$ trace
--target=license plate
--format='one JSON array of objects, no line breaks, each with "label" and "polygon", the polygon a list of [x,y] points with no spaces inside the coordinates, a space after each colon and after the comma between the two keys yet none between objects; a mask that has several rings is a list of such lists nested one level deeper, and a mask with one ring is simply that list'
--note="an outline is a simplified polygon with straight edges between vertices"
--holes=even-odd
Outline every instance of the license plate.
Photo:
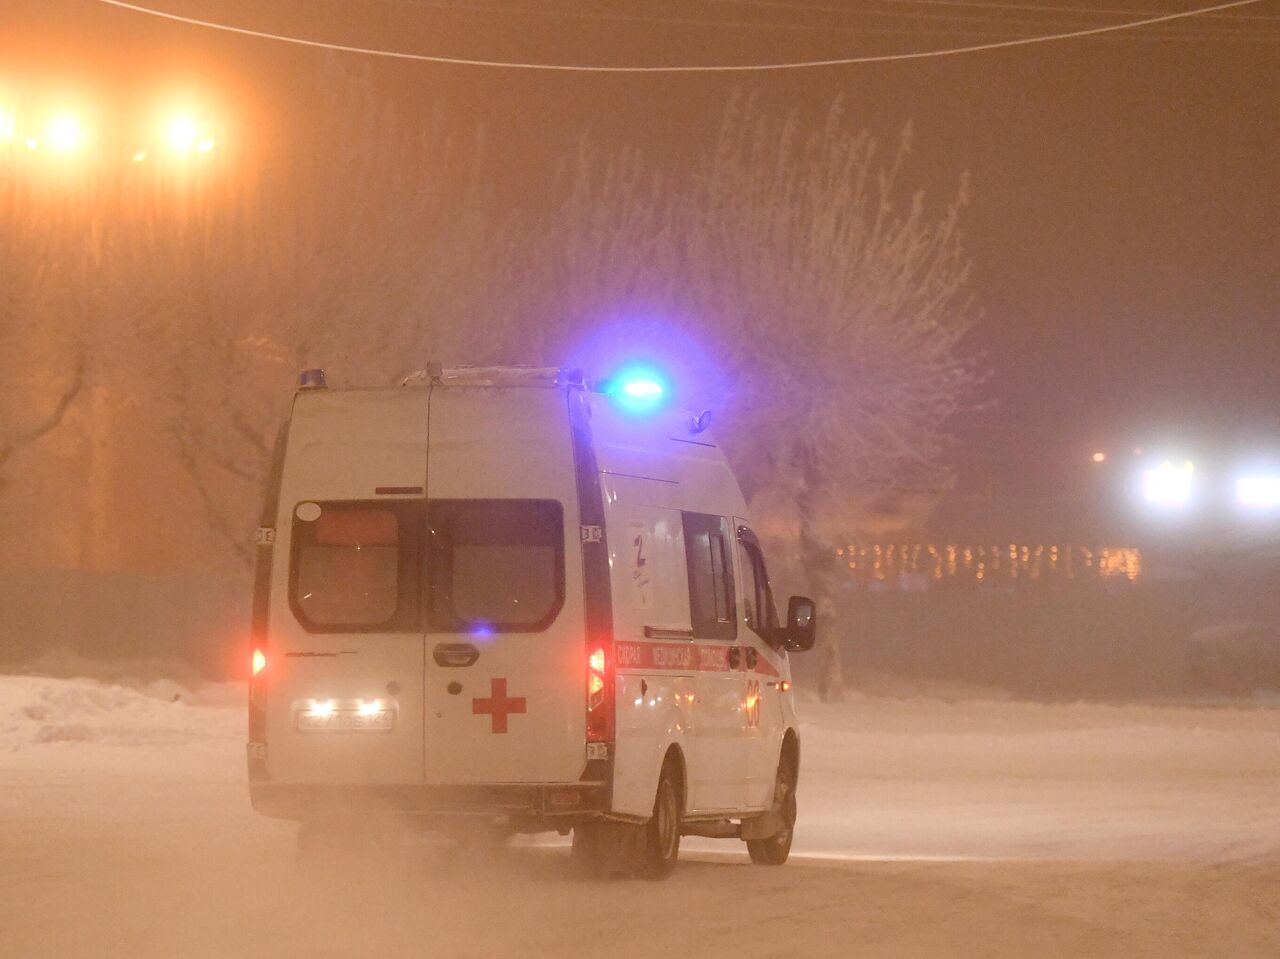
[{"label": "license plate", "polygon": [[338,731],[346,732],[373,731],[389,731],[394,727],[395,715],[394,710],[388,709],[370,713],[363,713],[355,709],[336,709],[325,716],[303,711],[298,714],[298,727],[300,731],[307,732]]}]

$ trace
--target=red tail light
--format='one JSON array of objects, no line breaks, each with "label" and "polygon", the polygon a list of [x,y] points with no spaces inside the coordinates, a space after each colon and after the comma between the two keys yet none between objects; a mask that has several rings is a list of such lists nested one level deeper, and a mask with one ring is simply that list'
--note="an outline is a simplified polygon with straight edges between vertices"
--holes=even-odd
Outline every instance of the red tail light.
[{"label": "red tail light", "polygon": [[249,698],[249,737],[251,741],[260,742],[265,740],[267,684],[268,677],[265,673],[268,663],[267,655],[265,651],[266,645],[259,640],[252,648],[250,662],[251,672],[248,685]]},{"label": "red tail light", "polygon": [[586,718],[586,737],[588,742],[609,742],[613,740],[614,726],[613,703],[611,693],[611,675],[608,665],[607,646],[599,645],[591,648],[587,661]]}]

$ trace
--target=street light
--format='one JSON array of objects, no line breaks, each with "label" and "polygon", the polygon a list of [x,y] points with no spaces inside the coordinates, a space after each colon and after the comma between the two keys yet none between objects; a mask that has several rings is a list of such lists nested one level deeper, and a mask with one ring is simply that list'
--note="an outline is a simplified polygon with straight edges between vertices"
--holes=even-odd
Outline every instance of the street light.
[{"label": "street light", "polygon": [[174,153],[187,154],[194,152],[206,153],[213,149],[215,141],[195,118],[187,114],[180,114],[169,118],[164,129],[164,140],[169,149]]},{"label": "street light", "polygon": [[61,153],[72,153],[82,145],[84,137],[82,126],[78,116],[67,113],[53,115],[47,122],[44,133],[44,144],[54,151]]},{"label": "street light", "polygon": [[1272,509],[1280,507],[1280,474],[1256,474],[1242,476],[1237,479],[1236,488],[1237,503],[1244,507],[1256,509]]},{"label": "street light", "polygon": [[178,116],[169,120],[165,130],[165,140],[170,149],[176,152],[190,152],[193,148],[199,134],[198,127],[194,119],[189,116]]},{"label": "street light", "polygon": [[1142,487],[1145,499],[1150,503],[1157,506],[1178,508],[1186,506],[1191,499],[1194,464],[1189,460],[1175,466],[1171,461],[1165,461],[1158,466],[1144,471]]}]

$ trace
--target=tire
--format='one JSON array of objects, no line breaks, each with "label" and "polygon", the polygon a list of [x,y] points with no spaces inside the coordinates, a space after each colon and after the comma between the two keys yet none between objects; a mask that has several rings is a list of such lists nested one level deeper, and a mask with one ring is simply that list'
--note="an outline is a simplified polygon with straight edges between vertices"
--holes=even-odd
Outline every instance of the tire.
[{"label": "tire", "polygon": [[788,859],[794,835],[794,828],[797,817],[797,805],[796,796],[797,772],[790,762],[783,761],[779,768],[776,781],[773,811],[781,815],[783,826],[772,836],[765,839],[747,840],[748,853],[752,862],[761,865],[780,866]]},{"label": "tire", "polygon": [[656,792],[653,815],[641,829],[639,848],[637,852],[637,873],[644,878],[654,880],[667,878],[672,872],[678,860],[682,811],[681,792],[678,775],[672,762],[664,765]]}]

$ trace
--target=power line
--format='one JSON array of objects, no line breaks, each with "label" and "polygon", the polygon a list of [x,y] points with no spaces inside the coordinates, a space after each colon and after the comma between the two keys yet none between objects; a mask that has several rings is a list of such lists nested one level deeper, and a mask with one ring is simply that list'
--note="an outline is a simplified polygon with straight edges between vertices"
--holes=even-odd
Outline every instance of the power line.
[{"label": "power line", "polygon": [[[810,2],[789,2],[785,0],[703,0],[710,5],[768,12],[807,15],[811,24],[803,29],[847,32],[943,34],[956,36],[1025,37],[1039,30],[1082,29],[1079,20],[1089,20],[1101,16],[1146,16],[1152,11],[1144,11],[979,2],[970,3],[947,0],[878,0],[879,5],[896,4],[894,9],[875,9]],[[1142,39],[1226,39],[1269,40],[1280,39],[1280,33],[1266,27],[1280,21],[1280,16],[1260,15],[1251,17],[1227,14],[1211,14],[1200,19],[1215,21],[1194,32],[1189,23],[1150,28],[1142,34]],[[851,27],[845,18],[856,19],[870,18],[916,24],[911,30],[885,27]],[[925,23],[953,24],[951,29],[925,27]],[[932,9],[902,9],[922,3]],[[1013,11],[1025,15],[1012,16],[999,11]],[[938,7],[952,9],[957,12],[937,12]],[[1047,15],[1036,17],[1026,15],[1032,12]],[[739,25],[741,21],[728,21],[728,25]],[[814,19],[822,16],[821,26]],[[784,29],[802,29],[788,25]]]},{"label": "power line", "polygon": [[[883,3],[910,6],[926,6],[950,8],[1004,9],[1034,12],[1077,14],[1088,16],[1145,16],[1153,11],[1128,8],[1104,8],[1044,5],[1027,3],[995,2],[991,0],[878,0]],[[1228,14],[1205,11],[1207,19],[1224,19],[1236,21],[1280,21],[1280,16],[1269,14]],[[734,0],[711,0],[711,2],[734,2]]]},{"label": "power line", "polygon": [[[851,23],[799,23],[768,20],[716,19],[613,13],[597,10],[571,10],[555,7],[463,2],[459,0],[398,0],[412,7],[480,15],[558,19],[610,23],[634,23],[662,26],[833,34],[840,33],[855,36],[904,36],[981,37],[985,39],[1022,38],[1044,29],[1078,28],[1080,24],[1058,24],[1041,19],[1007,16],[991,13],[985,15],[908,12],[846,8],[808,3],[799,4],[766,0],[702,0],[709,4],[726,4],[751,10],[841,14],[900,22],[896,25],[855,26]],[[1156,26],[1144,34],[1144,39],[1190,38],[1221,39],[1280,39],[1280,31],[1264,34],[1222,28],[1210,33],[1168,32]],[[934,22],[939,26],[914,25],[917,21]],[[910,28],[900,21],[912,22]]]},{"label": "power line", "polygon": [[[1022,23],[1049,27],[1050,21],[1075,20],[1095,20],[1101,17],[1148,17],[1154,12],[1146,10],[1084,7],[973,0],[874,0],[876,6],[891,9],[872,9],[864,7],[815,2],[792,2],[788,0],[703,0],[707,5],[804,14],[827,14],[845,17],[871,17],[901,20],[938,20],[950,22],[977,22],[1001,24]],[[1201,19],[1218,21],[1205,26],[1226,30],[1251,26],[1253,22],[1280,23],[1280,16],[1267,14],[1254,15],[1217,13],[1205,13]],[[1002,11],[1039,15],[1035,17],[1008,18]]]},{"label": "power line", "polygon": [[1145,18],[1140,20],[1044,35],[1011,39],[937,50],[802,61],[733,65],[613,66],[581,64],[561,64],[487,60],[412,53],[340,44],[260,31],[171,13],[122,0],[96,0],[100,3],[137,13],[208,29],[313,48],[394,59],[462,66],[551,72],[645,74],[759,72],[814,68],[935,58],[1098,35],[1143,27],[1255,4],[1262,0],[1237,0],[1208,7]]}]

